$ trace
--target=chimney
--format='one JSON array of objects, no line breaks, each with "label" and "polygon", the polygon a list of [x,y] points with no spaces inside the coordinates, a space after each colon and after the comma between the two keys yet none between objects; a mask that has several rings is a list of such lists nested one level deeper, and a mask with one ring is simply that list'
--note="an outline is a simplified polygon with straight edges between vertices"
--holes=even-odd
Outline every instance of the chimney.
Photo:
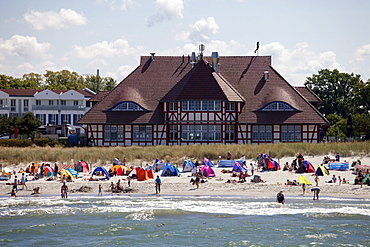
[{"label": "chimney", "polygon": [[97,69],[97,76],[101,76],[99,74],[99,69]]},{"label": "chimney", "polygon": [[269,71],[264,71],[264,79],[266,82],[269,78]]},{"label": "chimney", "polygon": [[155,53],[150,53],[151,55],[151,60],[154,61],[155,59],[154,55],[155,57]]},{"label": "chimney", "polygon": [[204,58],[203,57],[203,53],[205,49],[205,45],[204,44],[200,44],[199,47],[199,51],[200,59]]},{"label": "chimney", "polygon": [[190,60],[190,64],[191,64],[193,68],[195,64],[196,64],[197,60],[195,52],[192,52]]},{"label": "chimney", "polygon": [[219,56],[218,52],[212,52],[211,56],[212,60],[213,68],[216,73],[219,73]]}]

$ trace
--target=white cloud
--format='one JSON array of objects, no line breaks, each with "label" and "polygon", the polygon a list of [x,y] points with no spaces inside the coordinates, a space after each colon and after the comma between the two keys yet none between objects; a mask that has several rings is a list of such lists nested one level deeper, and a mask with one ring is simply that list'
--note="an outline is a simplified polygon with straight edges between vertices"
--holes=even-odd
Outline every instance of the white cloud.
[{"label": "white cloud", "polygon": [[83,25],[87,23],[87,19],[82,15],[78,13],[71,9],[65,9],[63,8],[58,12],[51,11],[45,12],[30,11],[29,13],[24,14],[24,18],[26,22],[32,25],[34,29],[38,30],[55,29],[63,29],[68,28],[72,26],[79,25]]},{"label": "white cloud", "polygon": [[370,44],[366,44],[368,45],[364,45],[356,49],[354,53],[355,61],[356,62],[361,62],[368,58],[370,58]]},{"label": "white cloud", "polygon": [[147,19],[147,26],[152,26],[157,23],[166,20],[170,20],[174,18],[183,18],[182,12],[184,8],[183,1],[181,0],[156,0],[156,5],[158,9],[158,11]]},{"label": "white cloud", "polygon": [[39,43],[35,37],[15,35],[8,40],[4,40],[0,39],[0,54],[4,55],[17,56],[27,58],[40,58],[45,59],[49,57],[47,53],[51,46],[51,43]]},{"label": "white cloud", "polygon": [[[336,58],[336,54],[334,52],[330,51],[319,53],[312,50],[308,43],[297,43],[293,49],[288,49],[278,42],[274,42],[266,45],[260,45],[260,55],[272,55],[273,67],[289,82],[293,85],[303,85],[307,77],[312,76],[312,74],[317,74],[318,71],[322,69],[337,69],[340,71],[346,71],[339,63]],[[254,50],[249,50],[250,55],[254,54]]]},{"label": "white cloud", "polygon": [[202,18],[194,23],[194,24],[190,25],[191,31],[185,32],[182,33],[175,36],[176,41],[177,40],[183,40],[189,42],[198,42],[196,43],[204,42],[210,40],[210,37],[218,32],[219,27],[217,23],[216,22],[214,17],[208,17],[207,19],[203,18]]},{"label": "white cloud", "polygon": [[67,54],[67,56],[74,56],[85,59],[93,59],[111,58],[117,56],[135,54],[139,53],[142,47],[131,47],[126,39],[119,39],[113,42],[104,41],[88,46],[73,46],[73,52]]}]

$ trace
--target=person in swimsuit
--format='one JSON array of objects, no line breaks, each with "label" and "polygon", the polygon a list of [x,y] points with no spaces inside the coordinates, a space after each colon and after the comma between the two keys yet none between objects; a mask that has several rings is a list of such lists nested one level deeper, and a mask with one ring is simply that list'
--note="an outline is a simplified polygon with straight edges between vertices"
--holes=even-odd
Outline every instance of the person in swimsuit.
[{"label": "person in swimsuit", "polygon": [[61,187],[61,197],[63,198],[67,198],[68,196],[68,187],[64,181],[63,184]]}]

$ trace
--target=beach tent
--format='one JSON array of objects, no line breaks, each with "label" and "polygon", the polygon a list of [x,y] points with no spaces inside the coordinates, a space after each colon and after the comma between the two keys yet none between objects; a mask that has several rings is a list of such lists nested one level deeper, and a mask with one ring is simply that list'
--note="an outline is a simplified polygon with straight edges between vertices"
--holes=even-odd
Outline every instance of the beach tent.
[{"label": "beach tent", "polygon": [[71,168],[66,169],[76,178],[78,178],[78,172],[75,170]]},{"label": "beach tent", "polygon": [[123,170],[123,166],[119,165],[114,165],[111,169],[113,173],[116,169],[117,173],[117,175],[122,176],[120,175],[124,175],[126,174],[124,168]]},{"label": "beach tent", "polygon": [[214,177],[216,176],[213,169],[211,169],[213,168],[207,165],[202,165],[201,168],[201,174],[202,172],[203,176],[210,177]]},{"label": "beach tent", "polygon": [[298,183],[301,184],[311,185],[311,184],[304,175],[300,175],[298,179]]},{"label": "beach tent", "polygon": [[370,185],[370,174],[367,174],[364,178],[362,182],[364,184]]},{"label": "beach tent", "polygon": [[192,161],[188,160],[185,160],[183,164],[183,168],[182,172],[190,172],[195,165]]},{"label": "beach tent", "polygon": [[139,181],[143,181],[151,179],[154,179],[153,171],[151,170],[145,170],[142,168],[135,168],[137,176],[137,180]]},{"label": "beach tent", "polygon": [[345,171],[349,170],[349,163],[347,162],[331,162],[329,163],[328,164],[328,169],[330,170],[334,170]]},{"label": "beach tent", "polygon": [[110,179],[110,176],[106,169],[103,167],[98,167],[93,171],[92,176],[97,174],[97,172],[101,172],[105,175],[107,179]]},{"label": "beach tent", "polygon": [[305,160],[303,162],[306,168],[306,173],[315,173],[315,169],[311,163],[309,161]]},{"label": "beach tent", "polygon": [[64,177],[68,178],[69,176],[71,179],[75,179],[74,175],[69,171],[65,169],[62,169],[60,173],[61,179]]},{"label": "beach tent", "polygon": [[210,167],[214,167],[214,165],[208,158],[204,157],[204,164],[210,166]]},{"label": "beach tent", "polygon": [[[26,169],[26,172],[29,173],[31,172],[32,163],[31,165],[30,163]],[[39,165],[38,164],[34,164],[35,169],[34,170],[35,173],[39,173],[38,172]]]},{"label": "beach tent", "polygon": [[239,159],[240,160],[219,160],[218,163],[218,167],[233,167],[235,162],[237,162],[241,165],[243,165],[243,160]]},{"label": "beach tent", "polygon": [[161,175],[162,176],[180,176],[180,172],[178,170],[174,165],[167,163],[166,164],[164,168],[163,167],[163,171]]},{"label": "beach tent", "polygon": [[158,167],[159,171],[165,169],[163,168],[167,165],[166,164],[163,160],[157,159],[154,161],[153,167],[154,171],[158,165]]},{"label": "beach tent", "polygon": [[329,175],[329,172],[324,166],[320,165],[316,170],[315,174],[319,176]]},{"label": "beach tent", "polygon": [[274,160],[267,154],[261,153],[258,158],[258,166],[263,166],[269,170],[271,170],[276,171],[281,169],[279,163]]},{"label": "beach tent", "polygon": [[246,172],[247,170],[247,169],[241,166],[240,163],[239,164],[236,160],[234,163],[234,165],[232,169],[233,172]]},{"label": "beach tent", "polygon": [[54,170],[49,166],[45,166],[44,168],[43,175],[49,177],[49,176],[53,176],[54,174]]},{"label": "beach tent", "polygon": [[78,172],[89,172],[89,167],[88,163],[82,160],[81,160],[77,162],[76,161],[75,167],[74,169]]}]

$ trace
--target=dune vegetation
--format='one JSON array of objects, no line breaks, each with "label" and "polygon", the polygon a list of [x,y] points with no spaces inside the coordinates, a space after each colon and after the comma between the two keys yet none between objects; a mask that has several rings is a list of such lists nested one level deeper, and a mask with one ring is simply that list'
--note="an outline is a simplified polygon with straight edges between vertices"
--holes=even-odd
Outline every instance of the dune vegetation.
[{"label": "dune vegetation", "polygon": [[370,155],[370,142],[340,142],[338,143],[320,143],[316,144],[310,143],[288,143],[253,145],[249,144],[227,145],[222,144],[206,145],[172,146],[151,146],[143,147],[139,146],[119,147],[74,147],[70,148],[56,147],[30,147],[22,148],[2,147],[0,150],[0,164],[9,165],[13,164],[15,165],[33,162],[45,162],[70,163],[79,160],[84,160],[90,163],[99,163],[104,164],[112,161],[116,156],[122,160],[125,156],[126,161],[135,165],[140,161],[151,163],[157,158],[167,162],[178,163],[182,163],[184,159],[189,159],[202,161],[204,156],[211,160],[225,159],[227,151],[230,151],[235,159],[240,158],[243,154],[248,159],[254,159],[257,153],[266,153],[275,158],[290,157],[295,156],[300,153],[306,156],[328,155],[338,153],[343,157],[356,155],[362,157]]}]

